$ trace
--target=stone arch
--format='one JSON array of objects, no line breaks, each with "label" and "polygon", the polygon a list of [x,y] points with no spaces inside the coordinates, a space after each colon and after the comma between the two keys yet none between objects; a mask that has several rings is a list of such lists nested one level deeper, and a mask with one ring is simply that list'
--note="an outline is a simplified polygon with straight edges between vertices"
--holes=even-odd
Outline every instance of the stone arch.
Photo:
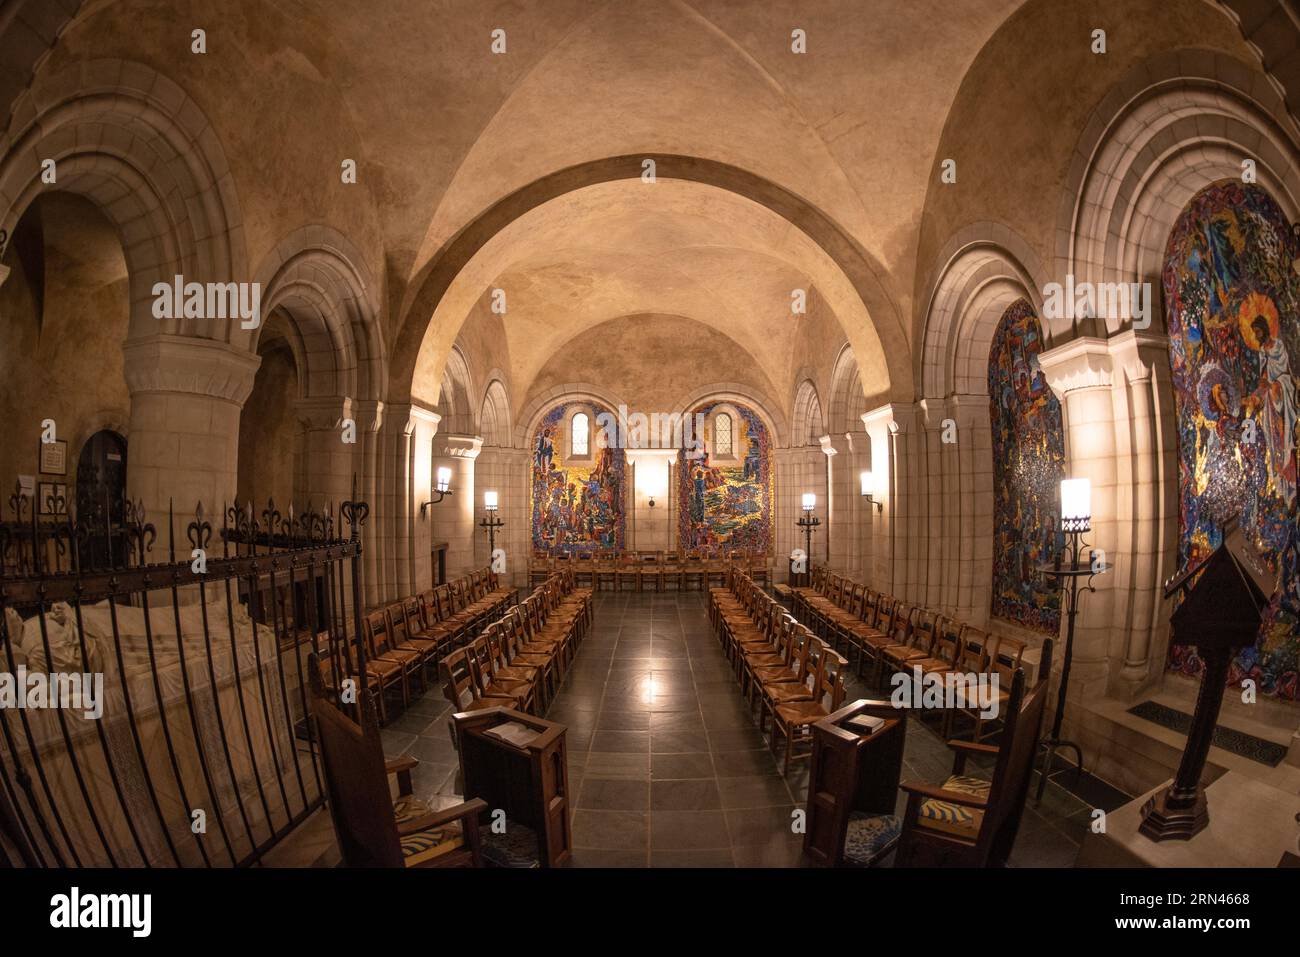
[{"label": "stone arch", "polygon": [[440,431],[449,434],[471,435],[477,433],[478,426],[476,420],[477,409],[473,408],[471,397],[476,394],[468,361],[459,345],[455,345],[448,357],[442,377],[438,412],[441,416]]},{"label": "stone arch", "polygon": [[500,371],[494,369],[489,375],[489,381],[480,407],[479,426],[485,447],[498,447],[509,446],[511,439],[510,406],[507,392]]},{"label": "stone arch", "polygon": [[[1058,222],[1054,267],[1059,281],[1072,274],[1077,282],[1150,282],[1158,290],[1165,243],[1181,210],[1201,188],[1219,179],[1242,176],[1242,160],[1255,160],[1258,183],[1273,194],[1293,223],[1300,211],[1300,132],[1268,78],[1232,57],[1205,50],[1186,50],[1159,54],[1131,71],[1096,107],[1080,138],[1066,181]],[[1104,336],[1132,325],[1108,317],[1091,321],[1049,319],[1048,338],[1054,345],[1069,333]]]},{"label": "stone arch", "polygon": [[436,315],[461,272],[492,238],[521,216],[542,204],[588,186],[618,180],[640,180],[645,160],[654,160],[658,178],[689,180],[718,188],[760,204],[795,225],[825,253],[847,279],[860,302],[866,322],[846,321],[846,332],[860,354],[878,355],[888,371],[887,390],[892,394],[911,396],[911,377],[907,361],[907,335],[902,316],[881,280],[884,270],[834,220],[810,202],[779,185],[746,170],[714,160],[674,154],[646,153],[609,157],[555,171],[501,199],[456,234],[416,275],[402,309],[402,325],[394,343],[391,388],[398,401],[409,394],[426,333],[432,328],[440,340],[432,345],[437,357],[450,348],[463,316]]},{"label": "stone arch", "polygon": [[820,437],[826,434],[820,400],[814,383],[805,377],[799,384],[796,391],[793,407],[792,427],[790,439],[791,445],[816,445]]},{"label": "stone arch", "polygon": [[[238,323],[201,320],[157,320],[152,316],[153,286],[180,274],[188,281],[224,281],[248,275],[240,210],[229,167],[217,136],[199,107],[175,83],[143,64],[103,58],[37,76],[29,89],[15,103],[11,122],[0,143],[0,229],[8,233],[37,195],[52,187],[78,194],[94,201],[118,230],[130,274],[131,340],[157,334],[185,334],[229,342]],[[42,160],[55,160],[57,180],[53,187],[41,182]]]},{"label": "stone arch", "polygon": [[526,406],[516,421],[514,434],[515,446],[519,448],[530,448],[532,439],[542,418],[557,405],[573,402],[587,402],[616,411],[621,404],[626,404],[625,400],[606,389],[590,383],[571,383],[547,391],[533,398]]},{"label": "stone arch", "polygon": [[970,225],[953,236],[939,255],[925,317],[923,343],[915,358],[916,379],[923,399],[941,399],[954,394],[986,395],[988,351],[995,330],[1005,309],[1018,298],[1025,298],[1037,311],[1041,311],[1041,288],[1047,282],[1042,266],[1026,241],[1007,227],[999,223],[981,222]]},{"label": "stone arch", "polygon": [[700,405],[709,402],[720,402],[735,403],[749,407],[760,417],[773,438],[774,446],[781,447],[788,442],[788,428],[785,421],[771,403],[748,387],[738,383],[720,382],[697,387],[673,407],[684,416]]},{"label": "stone arch", "polygon": [[[303,398],[333,397],[374,400],[383,395],[385,382],[384,342],[378,315],[376,288],[357,249],[342,234],[326,226],[301,227],[280,241],[259,266],[256,276],[262,290],[262,310],[264,317],[279,309],[294,331],[295,353],[302,363]],[[236,342],[254,351],[268,323],[255,330],[236,329]]]}]

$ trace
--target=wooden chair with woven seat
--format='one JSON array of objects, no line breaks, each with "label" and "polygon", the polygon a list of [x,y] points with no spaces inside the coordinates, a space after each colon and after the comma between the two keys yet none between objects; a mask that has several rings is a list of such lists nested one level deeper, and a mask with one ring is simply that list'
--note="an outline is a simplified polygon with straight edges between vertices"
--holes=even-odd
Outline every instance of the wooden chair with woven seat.
[{"label": "wooden chair with woven seat", "polygon": [[[412,797],[411,771],[419,764],[413,757],[386,760],[378,728],[366,697],[359,698],[357,720],[345,713],[321,681],[321,660],[314,651],[309,657],[310,703],[315,721],[331,816],[345,867],[477,867],[482,865],[478,817],[488,809],[485,801],[471,800],[437,812]],[[398,796],[393,798],[388,781],[390,775],[397,778]]]},{"label": "wooden chair with woven seat", "polygon": [[662,587],[666,588],[669,583],[673,584],[676,591],[681,591],[685,589],[685,569],[680,552],[674,551],[661,552],[662,582]]},{"label": "wooden chair with woven seat", "polygon": [[413,648],[399,648],[394,645],[388,627],[388,620],[385,610],[376,610],[362,617],[362,637],[366,643],[367,661],[377,668],[386,668],[390,665],[397,665],[401,678],[403,708],[409,704],[411,688],[411,678],[419,673],[423,659],[421,653]]},{"label": "wooden chair with woven seat", "polygon": [[451,705],[453,713],[474,711],[492,707],[504,707],[517,708],[519,704],[518,696],[502,694],[484,695],[474,668],[474,657],[467,646],[456,649],[444,657],[439,665],[443,694]]},{"label": "wooden chair with woven seat", "polygon": [[[1024,641],[1004,635],[990,635],[984,663],[985,674],[998,676],[998,697],[1000,705],[1004,705],[1009,694],[1008,690],[1015,672],[1022,667],[1023,659],[1027,646]],[[957,708],[957,714],[964,714],[974,720],[973,740],[979,742],[997,731],[998,719],[990,720],[982,715],[978,706]],[[989,724],[993,725],[992,730],[985,730]]]},{"label": "wooden chair with woven seat", "polygon": [[684,553],[683,559],[682,582],[682,588],[689,588],[693,581],[701,591],[706,591],[704,560],[698,549],[690,549]]},{"label": "wooden chair with woven seat", "polygon": [[[899,786],[908,796],[895,864],[900,867],[923,866],[1005,867],[1013,848],[1030,785],[1049,683],[1042,679],[1026,694],[1023,668],[1015,671],[1005,704],[1003,732],[999,746],[956,740],[948,742],[954,753],[953,773],[938,787],[907,782]],[[966,774],[966,760],[973,756],[996,757],[990,781]],[[1050,661],[1051,640],[1044,642],[1044,659]]]},{"label": "wooden chair with woven seat", "polygon": [[512,697],[516,700],[515,708],[534,714],[536,707],[537,673],[535,669],[511,668],[498,659],[489,640],[486,631],[467,646],[470,655],[471,669],[482,697]]},{"label": "wooden chair with woven seat", "polygon": [[556,648],[552,645],[540,644],[529,647],[525,645],[524,614],[522,606],[515,606],[508,610],[500,622],[500,632],[503,650],[509,664],[527,666],[537,669],[539,673],[538,691],[541,707],[545,709],[558,691],[560,671]]},{"label": "wooden chair with woven seat", "polygon": [[797,675],[798,669],[796,658],[807,653],[807,645],[803,638],[806,633],[779,603],[774,602],[771,617],[771,642],[742,648],[742,665],[741,690],[751,711],[761,704],[762,683],[766,680],[778,680],[783,674],[789,674],[793,678]]},{"label": "wooden chair with woven seat", "polygon": [[912,662],[929,659],[932,655],[937,634],[937,613],[918,606],[912,609],[909,623],[904,640],[880,649],[880,656],[887,671],[911,673]]},{"label": "wooden chair with woven seat", "polygon": [[[384,690],[385,686],[381,676],[367,663],[366,673],[363,682],[359,682],[355,662],[356,642],[335,641],[327,630],[317,635],[317,646],[330,651],[319,655],[319,674],[323,685],[336,690],[341,687],[342,681],[350,679],[355,683],[363,686],[373,701],[381,725],[388,723]],[[400,670],[394,669],[390,674],[391,686],[400,686]]]},{"label": "wooden chair with woven seat", "polygon": [[596,591],[607,585],[612,590],[617,590],[617,553],[610,550],[602,550],[596,559],[594,569],[594,584]]},{"label": "wooden chair with woven seat", "polygon": [[[828,647],[822,640],[815,637],[809,629],[791,619],[785,626],[788,634],[784,661],[774,664],[769,660],[765,665],[755,660],[753,700],[758,709],[758,725],[760,732],[764,732],[777,706],[797,701],[812,701],[815,695],[814,685],[815,673],[822,651]],[[773,718],[772,727],[775,736],[775,723]]]},{"label": "wooden chair with woven seat", "polygon": [[422,687],[427,687],[426,670],[436,666],[442,647],[437,639],[423,634],[423,624],[420,617],[418,597],[413,597],[389,604],[385,609],[388,631],[394,647],[414,651],[420,656],[419,675]]},{"label": "wooden chair with woven seat", "polygon": [[553,557],[544,553],[535,553],[529,561],[528,576],[529,587],[539,585],[553,574]]},{"label": "wooden chair with woven seat", "polygon": [[811,743],[811,726],[841,707],[845,692],[844,685],[848,660],[823,643],[820,648],[813,645],[809,653],[809,658],[816,654],[817,662],[813,680],[811,700],[796,700],[785,703],[776,703],[773,709],[772,749],[775,754],[778,739],[784,743],[783,773],[788,773],[792,761],[808,758],[810,754],[800,748]]}]

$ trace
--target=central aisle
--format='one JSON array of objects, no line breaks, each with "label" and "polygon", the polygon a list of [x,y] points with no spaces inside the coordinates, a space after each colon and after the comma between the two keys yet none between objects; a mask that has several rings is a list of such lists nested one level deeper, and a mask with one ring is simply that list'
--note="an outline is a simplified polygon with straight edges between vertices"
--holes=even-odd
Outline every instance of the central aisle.
[{"label": "central aisle", "polygon": [[726,658],[709,628],[705,592],[598,594],[593,632],[584,639],[568,678],[546,717],[567,725],[570,786],[576,797],[572,822],[575,866],[797,866],[803,838],[792,833],[792,810],[803,805],[807,766],[792,769],[788,785],[747,713]]}]

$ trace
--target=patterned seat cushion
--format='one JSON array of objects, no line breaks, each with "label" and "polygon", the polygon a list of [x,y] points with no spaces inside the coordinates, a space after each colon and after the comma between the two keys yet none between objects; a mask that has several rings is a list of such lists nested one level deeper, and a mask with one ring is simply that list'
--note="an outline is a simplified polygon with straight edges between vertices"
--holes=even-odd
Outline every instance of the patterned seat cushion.
[{"label": "patterned seat cushion", "polygon": [[[401,836],[400,840],[405,866],[418,866],[463,846],[465,842],[462,827],[458,821],[449,824]],[[396,798],[393,803],[395,821],[400,825],[432,812],[431,808],[422,801],[408,795]]]},{"label": "patterned seat cushion", "polygon": [[489,827],[482,831],[482,854],[485,862],[490,866],[514,868],[540,868],[538,835],[532,829],[516,822],[510,822],[504,834],[493,833]]},{"label": "patterned seat cushion", "polygon": [[870,814],[863,812],[852,812],[849,818],[844,849],[844,863],[849,866],[869,866],[891,849],[898,840],[901,832],[901,818],[891,814]]},{"label": "patterned seat cushion", "polygon": [[[936,799],[928,799],[921,804],[918,814],[918,825],[966,837],[973,838],[978,831],[984,811]],[[952,775],[943,783],[942,789],[987,798],[990,791],[990,782],[964,775]]]}]

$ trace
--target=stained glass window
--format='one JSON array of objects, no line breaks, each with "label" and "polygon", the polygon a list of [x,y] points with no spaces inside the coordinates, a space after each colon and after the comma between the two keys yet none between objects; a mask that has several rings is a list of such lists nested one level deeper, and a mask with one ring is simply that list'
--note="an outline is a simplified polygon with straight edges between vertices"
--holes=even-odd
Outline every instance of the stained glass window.
[{"label": "stained glass window", "polygon": [[715,454],[728,456],[734,455],[733,444],[733,424],[731,416],[726,413],[721,413],[714,420],[714,440]]},{"label": "stained glass window", "polygon": [[578,412],[571,419],[571,455],[578,457],[584,457],[589,455],[589,416],[583,412]]}]

